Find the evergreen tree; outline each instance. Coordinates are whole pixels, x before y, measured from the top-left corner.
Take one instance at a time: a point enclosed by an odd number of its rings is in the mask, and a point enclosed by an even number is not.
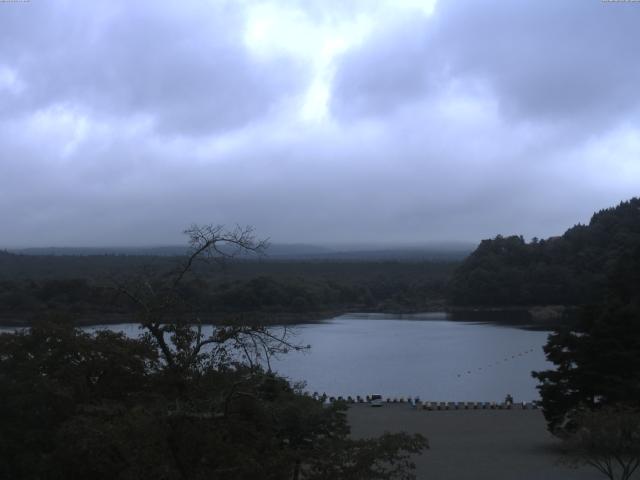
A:
[[[640,409],[640,247],[633,251],[620,257],[617,261],[610,279],[606,301],[580,309],[575,328],[562,330],[551,335],[545,349],[548,360],[555,364],[555,370],[532,373],[541,383],[539,387],[545,416],[552,431],[571,425],[572,415],[582,406],[592,409],[607,405],[625,404]]]

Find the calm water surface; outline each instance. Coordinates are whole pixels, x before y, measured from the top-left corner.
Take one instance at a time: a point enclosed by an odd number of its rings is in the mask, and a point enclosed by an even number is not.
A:
[[[419,396],[422,400],[445,401],[500,401],[510,392],[516,400],[533,400],[539,398],[531,371],[551,368],[542,352],[548,333],[486,323],[451,321],[442,313],[397,318],[389,315],[344,315],[322,323],[296,326],[294,341],[300,344],[311,345],[311,351],[290,353],[272,362],[273,369],[294,381],[307,380],[307,390],[337,396],[379,394],[386,396]],[[139,332],[136,324],[91,327],[90,330],[105,328],[124,331],[127,335],[136,336]]]
[[[545,358],[542,349],[549,333],[496,325],[448,321],[443,313],[420,319],[399,319],[386,316],[342,316],[319,325],[305,325],[297,328],[299,342],[312,345],[308,354],[297,353],[284,356],[273,368],[293,380],[306,379],[310,391],[326,392],[331,395],[364,395],[379,392],[385,396],[419,396],[424,400],[447,401],[501,401],[508,392],[517,400],[531,400],[539,398],[531,371],[552,368]]]

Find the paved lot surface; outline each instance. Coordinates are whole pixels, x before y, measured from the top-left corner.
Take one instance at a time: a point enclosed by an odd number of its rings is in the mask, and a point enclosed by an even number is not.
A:
[[[386,432],[406,431],[410,433],[421,433],[427,437],[431,448],[416,459],[417,479],[442,480],[500,480],[504,479],[529,480],[594,480],[604,478],[596,470],[589,467],[574,469],[558,463],[557,441],[546,431],[544,419],[540,410],[471,410],[433,411],[415,410],[405,404],[387,404],[377,409],[366,405],[355,405],[350,408],[348,416],[354,437],[376,436]],[[640,479],[636,471],[634,478]]]

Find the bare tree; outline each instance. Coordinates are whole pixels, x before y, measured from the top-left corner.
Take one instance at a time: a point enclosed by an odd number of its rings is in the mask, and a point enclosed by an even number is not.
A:
[[[257,240],[251,227],[238,227],[227,229],[221,225],[193,225],[184,232],[189,238],[189,248],[184,260],[175,268],[165,273],[146,270],[123,281],[114,281],[119,292],[129,298],[136,307],[139,323],[159,349],[166,366],[171,369],[187,370],[205,365],[226,364],[239,356],[252,368],[264,360],[270,371],[270,358],[274,355],[304,348],[290,341],[290,331],[285,327],[276,330],[260,325],[221,325],[213,327],[211,334],[205,335],[202,328],[202,322],[198,311],[194,310],[180,290],[188,277],[193,275],[197,263],[209,261],[219,262],[241,255],[262,255],[267,247],[267,240]]]
[[[564,443],[566,449],[565,462],[574,465],[586,464],[595,468],[611,480],[629,480],[640,465],[640,412],[636,409],[620,406],[614,407],[603,407],[598,410],[586,410],[576,415],[575,420],[577,426],[574,432],[565,436]]]

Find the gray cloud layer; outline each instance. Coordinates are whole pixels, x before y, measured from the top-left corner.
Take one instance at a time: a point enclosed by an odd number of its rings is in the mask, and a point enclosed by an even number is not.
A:
[[[506,232],[542,236],[556,234],[596,210],[638,193],[640,182],[639,28],[640,6],[586,0],[542,1],[440,0],[433,15],[357,1],[336,9],[328,2],[281,2],[277,8],[305,8],[304,16],[326,29],[368,15],[375,25],[364,41],[336,57],[327,119],[302,121],[299,111],[307,88],[314,80],[314,51],[304,58],[279,50],[260,56],[245,45],[244,34],[251,2],[37,2],[0,5],[0,217],[3,221],[0,246],[51,245],[161,244],[181,241],[179,232],[191,222],[248,223],[276,241],[386,243],[451,239],[476,240]]]
[[[164,9],[156,2],[98,2],[44,2],[19,8],[5,8],[1,11],[0,52],[5,64],[16,69],[25,89],[6,100],[4,111],[12,115],[58,104],[65,104],[87,110],[93,115],[125,116],[138,115],[149,116],[160,132],[179,134],[212,134],[218,131],[239,128],[265,115],[279,98],[304,85],[303,68],[285,58],[264,62],[254,59],[242,44],[244,21],[242,10],[230,3],[196,3]]]
[[[372,41],[345,55],[336,80],[334,107],[338,114],[355,109],[362,114],[385,113],[391,108],[429,94],[437,95],[457,81],[471,88],[485,88],[498,102],[503,114],[530,121],[554,121],[596,116],[598,122],[638,108],[640,98],[636,93],[640,78],[639,46],[640,42],[640,8],[633,5],[608,5],[595,1],[570,0],[558,2],[542,1],[457,0],[439,3],[433,18],[408,17],[390,25],[384,25]]]

